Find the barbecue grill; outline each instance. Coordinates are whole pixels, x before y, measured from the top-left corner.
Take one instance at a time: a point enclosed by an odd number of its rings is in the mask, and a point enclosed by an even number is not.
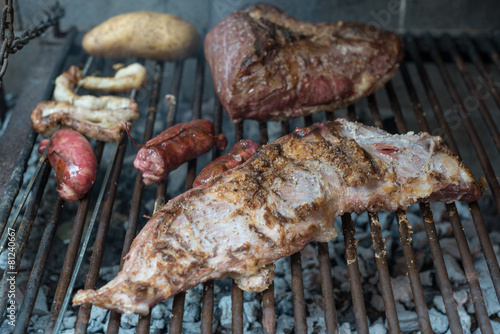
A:
[[[188,118],[210,118],[219,132],[224,132],[231,143],[255,134],[262,145],[292,131],[296,126],[304,126],[341,116],[401,133],[413,130],[442,135],[450,149],[461,157],[476,176],[484,176],[488,184],[487,196],[491,196],[496,209],[500,208],[499,164],[500,136],[497,128],[500,97],[497,84],[491,75],[500,69],[497,39],[492,35],[420,35],[404,34],[406,56],[398,73],[383,89],[344,110],[327,112],[279,123],[247,121],[231,125],[210,85],[205,86],[205,61],[201,54],[184,62],[166,63],[141,60],[147,67],[149,75],[147,88],[133,93],[140,105],[141,119],[135,122],[132,136],[145,142],[163,129]],[[32,109],[39,101],[51,99],[54,78],[71,65],[77,64],[85,68],[86,73],[98,72],[105,74],[111,72],[112,61],[86,56],[80,48],[81,33],[72,28],[57,44],[47,46],[32,74],[38,79],[28,83],[15,108],[3,136],[0,154],[3,158],[0,174],[0,190],[3,195],[0,210],[0,230],[7,229],[22,206],[21,216],[13,226],[16,234],[14,267],[5,271],[0,282],[1,309],[8,307],[9,274],[17,272],[29,243],[40,240],[22,303],[16,311],[16,326],[11,328],[16,334],[27,331],[41,283],[48,279],[45,273],[57,229],[64,219],[71,222],[72,227],[55,291],[47,297],[51,306],[47,331],[60,328],[63,317],[76,287],[93,288],[97,285],[112,219],[120,207],[126,206],[128,217],[121,255],[117,254],[114,264],[120,264],[138,230],[145,222],[143,215],[152,213],[147,201],[154,200],[154,208],[158,208],[178,191],[170,189],[173,178],[157,186],[145,187],[139,174],[129,167],[136,151],[127,137],[118,144],[94,142],[96,155],[100,164],[98,180],[89,194],[76,205],[66,204],[55,194],[49,166],[41,164],[40,173],[22,182],[28,166],[37,164],[36,142],[40,139],[30,128],[28,119]],[[475,323],[482,333],[494,333],[485,305],[471,251],[455,204],[447,204],[446,208],[452,226],[475,312]],[[439,287],[452,333],[463,333],[462,328],[430,204],[422,202],[420,209]],[[358,263],[356,227],[351,215],[345,214],[341,219],[349,281],[357,333],[368,333],[369,326],[367,310]],[[404,211],[397,211],[396,216],[411,290],[421,333],[432,333],[431,320],[412,242],[412,229]],[[393,333],[401,332],[381,226],[377,213],[369,213],[369,222],[381,294],[383,299],[388,331]],[[337,333],[339,328],[328,243],[316,243],[321,278],[320,287],[322,294],[326,333]],[[500,300],[500,270],[479,203],[475,202],[468,205],[497,296]],[[302,274],[301,253],[290,256],[295,333],[309,333]],[[275,307],[274,284],[260,295],[262,302],[261,322],[264,333],[275,333],[278,313]],[[211,333],[216,293],[215,282],[204,283],[200,328],[200,333]],[[244,333],[244,292],[232,284],[232,333]],[[181,333],[183,326],[185,292],[174,296],[168,333]],[[185,189],[190,189],[196,174],[207,161],[198,158],[181,167]],[[91,313],[90,304],[79,307],[75,333],[86,333]],[[111,311],[107,333],[118,333],[121,315]],[[139,317],[136,333],[149,333],[151,315]],[[29,180],[33,182],[26,204],[21,206]],[[182,81],[194,77],[194,86],[183,90]],[[178,103],[166,103],[163,98],[167,94],[175,96]],[[34,223],[39,216],[48,217],[42,226]],[[463,156],[466,148],[473,148],[474,156]],[[212,160],[222,153],[215,150],[211,154]],[[192,107],[179,102],[192,99]],[[40,237],[29,238],[38,228]],[[213,98],[214,104],[203,103]]]

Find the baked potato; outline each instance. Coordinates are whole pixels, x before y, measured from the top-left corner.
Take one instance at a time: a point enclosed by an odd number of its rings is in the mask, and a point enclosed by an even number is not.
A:
[[[85,52],[92,55],[114,59],[128,57],[133,57],[164,61],[175,61],[184,59],[189,57],[199,48],[201,39],[197,29],[187,21],[173,15],[162,13],[146,11],[139,11],[122,14],[112,17],[89,31],[83,38],[82,45]]]

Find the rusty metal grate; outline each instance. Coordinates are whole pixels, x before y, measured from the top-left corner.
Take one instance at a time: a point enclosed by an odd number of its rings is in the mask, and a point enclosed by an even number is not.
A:
[[[472,37],[465,35],[457,37],[443,36],[438,37],[405,35],[406,57],[397,76],[377,93],[344,110],[324,113],[281,123],[281,134],[288,134],[294,125],[307,126],[315,121],[330,119],[343,114],[352,120],[358,120],[359,110],[368,110],[370,118],[367,123],[383,128],[386,115],[393,117],[398,132],[404,133],[411,129],[441,134],[453,152],[460,156],[459,145],[445,105],[453,103],[471,142],[478,161],[466,161],[467,165],[474,162],[487,179],[496,207],[500,209],[500,188],[491,158],[500,151],[500,138],[491,109],[478,94],[472,71],[480,77],[499,108],[500,96],[498,88],[490,78],[492,69],[500,70],[500,59],[491,36]],[[74,224],[56,291],[53,298],[48,331],[54,328],[71,292],[67,293],[68,287],[72,287],[77,276],[74,272],[80,245],[88,235],[84,228],[91,208],[94,204],[93,218],[98,224],[93,241],[93,249],[84,288],[95,288],[97,281],[124,160],[127,154],[127,140],[115,145],[110,159],[104,154],[107,144],[98,142],[95,146],[96,156],[107,173],[99,197],[103,201],[96,204],[97,188],[80,202],[73,219]],[[177,104],[161,108],[163,92],[179,97],[183,94],[193,94],[191,118],[212,118],[219,133],[226,121],[218,99],[208,113],[202,112],[205,66],[203,56],[194,59],[173,64],[146,62],[151,71],[149,80],[152,84],[146,96],[142,96],[141,111],[144,123],[140,131],[143,135],[143,142],[154,136],[156,123],[161,129],[174,125],[179,116]],[[14,332],[26,332],[64,202],[58,198],[54,204],[42,237],[23,302],[18,312],[19,320]],[[462,329],[431,209],[428,203],[421,203],[420,208],[441,294],[443,298],[451,332],[461,333]],[[455,204],[445,206],[448,212],[471,294],[478,326],[483,333],[493,333],[469,247]],[[432,333],[429,314],[411,240],[411,229],[405,211],[396,212],[402,246],[415,307],[422,333]],[[358,265],[354,222],[349,214],[342,216],[342,230],[344,237],[348,272],[357,329],[357,333],[368,333],[367,314]],[[369,213],[369,221],[379,280],[389,332],[397,334],[400,330],[380,222],[376,213]],[[17,250],[16,267],[18,268],[44,193],[50,170],[44,167],[36,180],[23,217],[17,225]],[[326,329],[326,333],[338,333],[338,328],[328,244],[319,242],[317,246]],[[470,210],[497,296],[500,301],[500,270],[478,202],[470,203]],[[308,333],[307,317],[302,276],[301,255],[297,253],[291,256],[293,303],[296,333]],[[122,257],[127,253],[138,229],[143,199],[146,192],[140,175],[136,173],[133,191],[130,195],[130,207]],[[262,326],[265,333],[275,333],[277,315],[275,311],[274,285],[262,293]],[[211,333],[214,308],[214,281],[204,283],[200,333]],[[52,74],[51,80],[65,67],[76,61],[87,61],[78,46],[73,31]],[[232,290],[232,333],[244,333],[243,292],[234,284]],[[245,138],[245,129],[257,126],[261,145],[268,142],[268,124],[250,121],[243,124],[230,125],[233,133],[224,133],[236,141]],[[182,333],[185,292],[174,296],[169,333]],[[21,182],[11,179],[0,213],[1,230],[5,227]],[[79,308],[75,333],[86,333],[91,311],[89,304]],[[182,89],[182,81],[185,65],[194,65],[194,89]],[[169,183],[165,182],[156,187],[155,208],[166,203]],[[191,188],[197,168],[197,160],[188,163],[185,189]],[[107,333],[118,333],[121,314],[111,312]],[[139,318],[137,333],[149,332],[150,315]],[[0,282],[1,307],[5,310],[7,281],[5,274]],[[477,107],[471,113],[462,94],[465,86],[467,96],[476,97]],[[36,136],[32,132],[23,150],[26,161],[31,152]],[[441,80],[447,96],[439,95],[435,89],[436,80]],[[103,70],[107,62],[96,58],[91,66]],[[481,129],[488,128],[489,134],[479,134],[477,113],[482,119]],[[49,99],[53,87],[50,83],[44,95]],[[16,168],[24,171],[26,162],[21,161]],[[214,150],[212,159],[221,153]],[[387,108],[382,105],[381,100],[387,101]]]

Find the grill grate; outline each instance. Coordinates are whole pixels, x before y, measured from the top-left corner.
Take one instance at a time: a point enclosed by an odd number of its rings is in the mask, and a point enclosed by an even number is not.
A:
[[[368,110],[373,125],[383,128],[388,109],[399,133],[409,131],[407,125],[428,132],[438,128],[452,151],[461,156],[444,103],[454,103],[468,134],[481,168],[487,180],[497,208],[500,208],[500,188],[491,159],[497,152],[492,153],[491,142],[500,152],[500,138],[496,124],[487,104],[478,94],[468,60],[481,77],[486,78],[488,92],[500,107],[500,94],[490,76],[489,66],[494,63],[500,71],[499,56],[489,36],[472,37],[465,35],[457,38],[407,35],[405,41],[407,56],[395,78],[380,91],[343,111],[323,113],[281,123],[281,134],[287,134],[296,125],[309,125],[318,120],[332,119],[337,115],[345,113],[350,120],[357,120],[361,110]],[[111,159],[106,160],[105,147],[112,144],[96,143],[95,149],[99,164],[106,165],[109,181],[103,184],[93,212],[93,218],[99,217],[85,288],[96,287],[122,169],[127,152],[127,140],[115,145]],[[74,283],[79,248],[83,237],[90,237],[91,230],[85,231],[86,218],[94,200],[96,189],[80,202],[74,217],[74,224],[58,283],[53,299],[47,331],[58,327],[72,291],[66,292]],[[27,330],[64,201],[57,198],[42,237],[23,302],[18,313],[20,320],[14,329],[17,334]],[[143,143],[154,136],[157,115],[162,115],[160,98],[167,68],[173,68],[168,93],[179,99],[182,95],[183,66],[194,59],[174,64],[148,63],[153,69],[152,84],[140,110],[148,109],[143,130]],[[463,333],[430,205],[422,202],[420,208],[441,294],[443,298],[451,331],[455,333]],[[483,333],[493,333],[471,254],[455,203],[446,206],[472,297],[477,323]],[[358,333],[368,333],[367,313],[358,263],[357,244],[354,222],[348,213],[341,217],[345,244],[347,265],[356,325]],[[412,243],[411,227],[404,211],[398,210],[396,214],[410,284],[421,332],[432,333],[431,323]],[[381,292],[384,303],[389,333],[399,333],[400,329],[380,222],[377,213],[369,213],[369,222]],[[317,243],[326,333],[338,333],[338,328],[328,243]],[[16,272],[19,265],[49,178],[50,169],[43,165],[40,175],[36,180],[24,215],[17,227],[17,247]],[[308,333],[308,328],[302,269],[301,253],[290,256],[292,279],[293,305],[296,333]],[[470,210],[497,296],[500,301],[500,270],[478,202],[470,203]],[[138,229],[143,198],[147,191],[138,172],[135,178],[122,254],[122,258],[128,251]],[[196,57],[193,104],[191,118],[207,117],[202,111],[205,66],[203,56]],[[214,281],[204,283],[200,333],[211,333],[215,296]],[[264,333],[275,333],[276,323],[274,284],[262,294],[262,325]],[[244,333],[243,291],[233,284],[232,291],[232,333]],[[247,127],[258,127],[259,141],[263,144],[269,142],[268,124],[249,121],[242,124],[230,125],[234,132],[234,142],[244,138]],[[185,293],[180,293],[174,297],[169,333],[182,333]],[[72,44],[64,49],[59,62],[52,74],[52,79],[74,60],[67,54],[76,53],[79,58],[84,56],[74,40],[74,33],[69,38]],[[11,181],[5,202],[0,211],[1,229],[4,229],[21,181]],[[90,318],[91,306],[85,305],[79,309],[75,333],[86,333]],[[216,99],[211,114],[218,134],[222,131],[225,120],[220,102]],[[167,103],[165,124],[160,124],[160,128],[172,126],[179,117],[177,103]],[[167,201],[168,180],[157,187],[154,208],[158,208]],[[197,169],[197,161],[188,162],[185,189],[191,188]],[[111,311],[107,333],[118,333],[121,315]],[[461,91],[466,86],[468,96],[475,96],[478,104],[473,113],[468,110]],[[423,93],[427,97],[436,122],[428,121],[419,96]],[[139,317],[137,333],[147,333],[150,329],[150,316]],[[437,96],[434,74],[438,72],[449,96]],[[2,310],[7,306],[7,282],[5,273],[0,283]],[[479,113],[489,132],[489,142],[478,131],[479,124],[474,113]],[[24,151],[32,151],[34,139],[25,144]],[[97,59],[94,65],[103,70],[105,61]],[[18,163],[16,168],[24,170],[28,154],[24,160]],[[48,85],[45,96],[49,97],[54,86]],[[461,74],[462,82],[451,74]],[[212,160],[221,154],[214,150]],[[380,101],[389,101],[387,109]],[[401,104],[398,100],[404,100],[410,107]],[[102,211],[99,200],[102,196]]]

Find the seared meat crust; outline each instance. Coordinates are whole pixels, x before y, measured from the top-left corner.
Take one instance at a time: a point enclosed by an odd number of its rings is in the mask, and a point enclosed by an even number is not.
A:
[[[73,299],[74,305],[89,303],[127,313],[147,314],[152,305],[210,279],[218,279],[230,276],[246,291],[261,291],[270,284],[273,272],[272,262],[301,250],[311,241],[329,242],[337,235],[333,224],[335,217],[346,212],[355,212],[403,209],[416,202],[429,199],[448,202],[459,200],[473,201],[481,197],[483,190],[464,166],[443,144],[440,138],[424,134],[390,135],[381,130],[342,120],[332,122],[318,123],[308,128],[299,128],[292,133],[260,148],[254,156],[244,164],[214,177],[210,181],[171,200],[156,212],[134,241],[121,271],[115,279],[97,291],[89,290],[79,291]]]

